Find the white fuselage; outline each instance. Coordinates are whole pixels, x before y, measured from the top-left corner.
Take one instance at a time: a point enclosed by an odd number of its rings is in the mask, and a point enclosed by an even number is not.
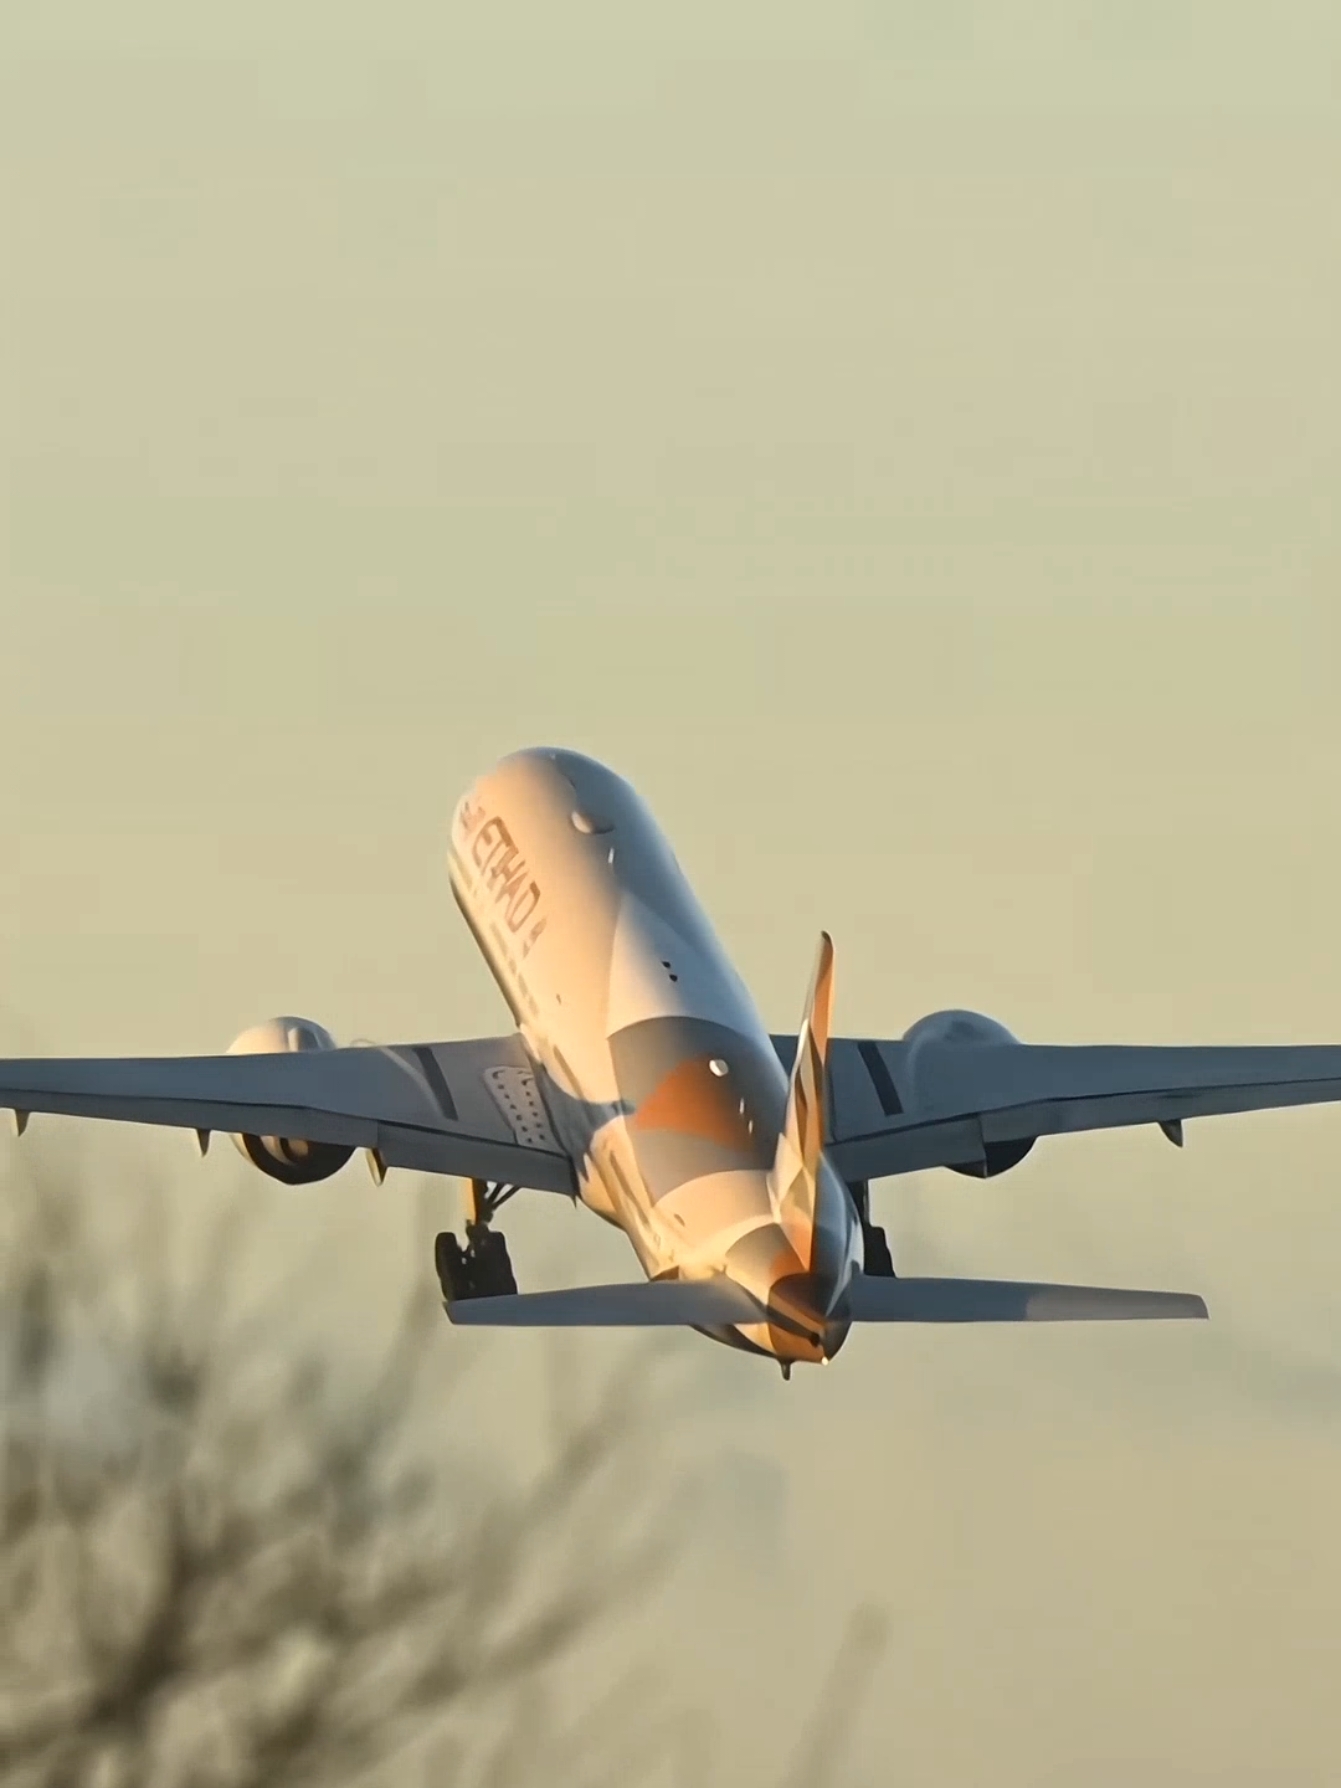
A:
[[[801,1312],[800,1322],[763,1321],[715,1335],[790,1360],[831,1358],[847,1332],[847,1322],[834,1316],[860,1254],[860,1225],[846,1189],[824,1162],[811,1233],[798,1242],[794,1224],[783,1228],[772,1171],[787,1100],[787,1076],[746,988],[730,963],[656,823],[629,785],[606,768],[573,752],[534,750],[509,756],[471,788],[453,815],[449,853],[453,893],[519,1026],[555,1133],[578,1167],[580,1196],[590,1208],[625,1231],[647,1276],[699,1277],[726,1272],[771,1308]]]

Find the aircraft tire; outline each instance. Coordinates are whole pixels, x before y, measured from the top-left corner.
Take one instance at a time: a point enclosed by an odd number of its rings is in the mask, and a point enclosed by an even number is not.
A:
[[[885,1232],[882,1227],[866,1223],[863,1227],[864,1259],[864,1272],[871,1277],[892,1278],[896,1276],[891,1252]]]
[[[515,1294],[517,1287],[504,1236],[481,1226],[476,1226],[464,1248],[455,1234],[448,1232],[437,1235],[434,1252],[435,1266],[444,1298],[447,1303],[476,1297]]]

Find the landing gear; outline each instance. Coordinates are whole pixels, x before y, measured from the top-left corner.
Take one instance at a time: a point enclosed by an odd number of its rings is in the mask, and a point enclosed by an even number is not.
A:
[[[885,1232],[882,1227],[868,1224],[863,1228],[864,1250],[864,1271],[868,1276],[892,1278],[896,1276],[891,1253]]]
[[[891,1253],[884,1229],[870,1222],[869,1207],[869,1183],[865,1181],[849,1182],[849,1189],[861,1223],[863,1239],[863,1265],[866,1276],[892,1278],[896,1276]]]
[[[473,1232],[468,1228],[468,1242],[463,1248],[454,1233],[439,1234],[435,1243],[435,1264],[445,1302],[516,1293],[517,1286],[503,1236],[484,1229]]]
[[[465,1247],[453,1232],[439,1234],[435,1240],[434,1262],[446,1304],[470,1298],[516,1294],[517,1286],[504,1237],[490,1227],[498,1208],[519,1189],[514,1185],[472,1179],[468,1184]]]

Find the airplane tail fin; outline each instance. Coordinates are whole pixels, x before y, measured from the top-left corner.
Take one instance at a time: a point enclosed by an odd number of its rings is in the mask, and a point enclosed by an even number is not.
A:
[[[814,1230],[818,1178],[826,1124],[827,1063],[834,974],[834,948],[828,932],[822,932],[791,1073],[785,1119],[780,1134],[771,1175],[771,1190],[779,1221],[803,1260],[809,1260]]]

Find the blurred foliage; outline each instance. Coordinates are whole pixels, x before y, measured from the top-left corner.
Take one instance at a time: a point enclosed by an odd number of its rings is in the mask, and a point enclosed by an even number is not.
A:
[[[525,1780],[525,1745],[536,1746],[537,1679],[666,1566],[678,1531],[647,1466],[649,1360],[628,1354],[591,1397],[569,1396],[541,1466],[528,1480],[472,1459],[465,1436],[454,1441],[451,1473],[442,1470],[442,1383],[434,1382],[436,1421],[416,1421],[420,1379],[442,1312],[428,1289],[409,1298],[395,1336],[360,1389],[316,1348],[295,1347],[279,1312],[240,1318],[235,1297],[243,1235],[236,1220],[217,1232],[184,1282],[171,1266],[162,1202],[146,1194],[145,1220],[122,1258],[99,1245],[84,1176],[38,1156],[33,1181],[6,1190],[10,1233],[0,1276],[0,1779],[16,1788],[235,1788],[353,1781],[432,1738],[419,1763],[433,1780]],[[578,1752],[583,1780],[630,1780],[631,1748],[614,1695],[570,1730],[548,1730],[546,1753]]]
[[[184,1270],[173,1258],[171,1202],[144,1186],[124,1201],[129,1218],[109,1241],[89,1173],[39,1149],[5,1185],[0,1298],[0,1780],[4,1788],[291,1788],[379,1779],[461,1785],[708,1783],[716,1779],[711,1731],[664,1704],[664,1675],[632,1668],[583,1700],[558,1685],[583,1655],[633,1603],[641,1603],[676,1556],[689,1518],[666,1452],[676,1424],[667,1349],[622,1349],[600,1384],[584,1387],[567,1360],[552,1373],[552,1417],[538,1464],[528,1474],[472,1447],[468,1420],[447,1419],[459,1389],[434,1342],[442,1319],[437,1293],[417,1264],[397,1330],[357,1384],[329,1347],[298,1342],[283,1304],[241,1309],[248,1227],[237,1203]],[[885,1639],[881,1622],[865,1611],[855,1617],[785,1779],[812,1788],[835,1782],[847,1733]],[[431,1362],[429,1421],[422,1377]]]

